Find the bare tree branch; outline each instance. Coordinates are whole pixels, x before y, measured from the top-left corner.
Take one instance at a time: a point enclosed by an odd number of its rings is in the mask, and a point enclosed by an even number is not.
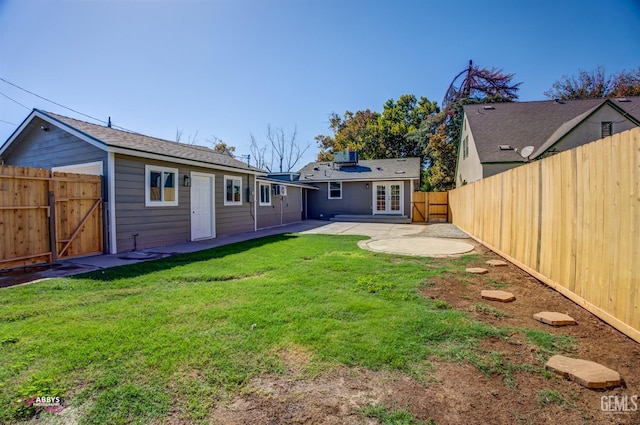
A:
[[[292,134],[288,137],[282,128],[274,128],[269,124],[265,135],[269,143],[260,148],[251,133],[251,152],[254,156],[258,164],[258,168],[263,168],[270,172],[277,168],[281,172],[288,172],[293,170],[308,149],[312,145],[308,143],[302,148],[297,141],[297,125],[294,129]],[[270,157],[269,161],[267,158],[268,154]]]

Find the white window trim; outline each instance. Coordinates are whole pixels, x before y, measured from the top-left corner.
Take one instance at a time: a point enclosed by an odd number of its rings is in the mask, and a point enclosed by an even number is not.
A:
[[[242,206],[242,177],[238,176],[229,176],[225,175],[223,183],[223,197],[225,206]],[[240,191],[239,189],[240,197],[240,201],[227,201],[227,180],[235,180],[239,181],[240,185]]]
[[[177,168],[172,168],[160,166],[152,165],[145,165],[145,207],[152,207],[178,206],[179,184],[178,185],[179,171]],[[150,175],[151,171],[162,172],[174,173],[175,177],[174,181],[175,195],[175,201],[150,201]]]
[[[339,182],[328,182],[328,199],[332,199],[337,200],[342,199],[343,189],[342,181],[337,181]],[[331,194],[331,183],[338,183],[340,186],[340,196],[338,197],[332,197]]]
[[[259,199],[259,205],[262,206],[271,206],[271,196],[272,198],[271,189],[271,184],[267,183],[259,183],[259,195],[258,193]],[[267,193],[269,194],[269,198],[268,202],[263,202],[262,199],[262,188],[263,186],[268,188]]]

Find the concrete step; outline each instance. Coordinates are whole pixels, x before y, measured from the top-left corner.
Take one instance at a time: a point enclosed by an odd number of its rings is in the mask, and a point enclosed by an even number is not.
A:
[[[346,222],[352,222],[375,223],[382,223],[405,224],[411,224],[411,219],[405,216],[399,215],[336,215],[329,221]]]

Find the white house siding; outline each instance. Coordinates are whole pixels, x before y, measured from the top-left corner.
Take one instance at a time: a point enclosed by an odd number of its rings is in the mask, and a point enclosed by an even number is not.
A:
[[[122,252],[134,249],[134,234],[136,234],[136,249],[145,249],[189,241],[191,236],[191,223],[190,188],[183,185],[183,175],[190,175],[191,170],[215,175],[215,227],[217,236],[254,231],[253,205],[245,200],[248,181],[253,183],[253,178],[241,173],[231,173],[161,161],[144,159],[121,155],[115,155],[116,231],[117,251]],[[155,165],[178,169],[177,183],[178,193],[178,206],[145,207],[145,165]],[[243,204],[239,206],[224,206],[224,197],[223,184],[225,176],[241,176],[243,184]]]
[[[480,160],[472,133],[468,125],[464,125],[458,153],[458,166],[456,178],[456,186],[459,187],[464,184],[479,180],[483,178],[483,167]],[[463,142],[466,136],[468,139],[468,156],[463,159]]]
[[[257,228],[267,228],[289,223],[297,222],[302,220],[302,199],[303,189],[298,187],[287,186],[287,197],[276,196],[272,193],[270,206],[262,206],[258,205],[257,210],[257,217],[258,219]],[[259,190],[256,195],[259,197]]]

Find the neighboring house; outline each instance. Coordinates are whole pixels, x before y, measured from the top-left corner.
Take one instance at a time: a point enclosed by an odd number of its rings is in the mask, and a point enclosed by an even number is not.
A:
[[[371,216],[380,215],[411,216],[412,194],[419,186],[421,164],[419,158],[386,159],[358,161],[356,152],[348,152],[339,159],[337,153],[335,162],[312,162],[299,171],[299,182],[309,184],[317,188],[318,191],[308,191],[307,214],[309,218],[329,219],[339,215]]]
[[[529,161],[595,141],[607,136],[624,131],[640,125],[640,97],[626,97],[626,98],[523,102],[465,105],[464,114],[456,171],[456,187],[517,167]]]
[[[267,174],[263,171],[252,167],[225,154],[217,153],[205,147],[177,143],[81,121],[49,112],[34,109],[0,149],[0,159],[7,165],[43,168],[102,175],[105,212],[105,229],[106,251],[111,253],[150,248],[225,235],[254,231],[259,225],[258,212],[267,207],[257,205],[258,178]],[[284,219],[300,220],[301,195],[295,194],[296,198],[287,199],[290,205],[295,204],[296,214],[291,215],[287,212]]]

